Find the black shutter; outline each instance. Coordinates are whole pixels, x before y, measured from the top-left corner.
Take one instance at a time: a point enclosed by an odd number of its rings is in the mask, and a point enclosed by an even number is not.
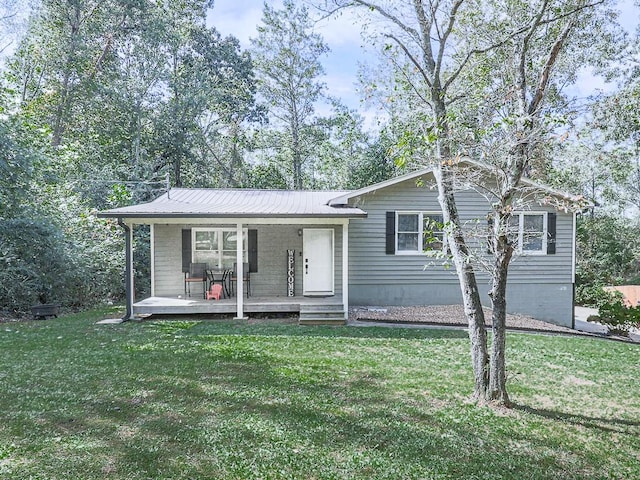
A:
[[[391,212],[386,212],[386,254],[395,254],[395,237],[396,233],[395,229],[396,225],[396,216],[394,211],[389,211]]]
[[[191,229],[182,229],[182,272],[188,273],[190,268],[190,264],[192,260],[192,240]]]
[[[248,229],[248,254],[249,270],[251,273],[258,272],[258,238],[256,229]]]
[[[547,218],[547,254],[556,254],[556,225],[557,213],[548,213]]]

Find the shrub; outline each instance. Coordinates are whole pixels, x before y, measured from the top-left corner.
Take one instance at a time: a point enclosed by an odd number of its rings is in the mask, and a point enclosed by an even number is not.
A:
[[[600,322],[609,326],[612,332],[627,335],[630,329],[634,327],[636,328],[640,327],[640,306],[630,307],[625,306],[621,298],[617,297],[613,297],[610,301],[603,303],[599,308]]]
[[[0,222],[0,304],[13,311],[24,311],[34,303],[62,302],[66,297],[66,289],[69,263],[65,253],[64,237],[60,229],[46,219],[35,219],[19,218]]]
[[[618,292],[611,292],[607,291],[599,284],[584,284],[576,286],[576,296],[575,300],[578,305],[580,305],[597,308],[601,305],[610,302],[615,298],[622,300],[622,295]]]

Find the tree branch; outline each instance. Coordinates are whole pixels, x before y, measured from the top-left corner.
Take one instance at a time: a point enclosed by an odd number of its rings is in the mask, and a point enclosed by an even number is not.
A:
[[[377,12],[382,16],[389,20],[402,30],[412,37],[416,42],[420,43],[420,37],[419,32],[414,29],[410,27],[401,20],[396,16],[388,12],[384,9],[378,5],[369,2],[364,0],[354,0],[354,3],[368,8]]]
[[[411,88],[414,92],[420,99],[423,103],[429,104],[431,103],[429,99],[425,98],[423,94],[421,92],[414,84],[411,79],[405,72],[405,70],[398,65],[396,64],[396,65],[398,69],[402,74]],[[397,63],[393,59],[391,60],[395,63]]]
[[[550,51],[545,63],[539,79],[536,91],[527,108],[527,113],[530,115],[537,111],[539,105],[543,98],[549,83],[552,69],[557,60],[560,51],[571,31],[577,23],[575,15],[567,24],[556,40]]]
[[[434,75],[436,63],[433,57],[430,34],[432,24],[427,17],[422,6],[422,0],[414,0],[414,7],[420,27],[422,38],[420,45],[423,53],[423,59],[431,75]],[[433,14],[431,18],[436,18]]]
[[[457,12],[461,6],[464,0],[457,0],[452,7],[448,17],[448,23],[446,28],[439,40],[439,49],[435,67],[434,75],[439,77],[441,71],[443,58],[447,44],[447,40],[452,31],[455,24],[455,19]],[[443,86],[443,89],[446,90],[446,87]]]
[[[384,36],[391,39],[395,41],[409,59],[413,65],[417,68],[423,78],[430,88],[432,84],[431,78],[428,74],[423,68],[421,64],[412,54],[409,50],[407,46],[398,38],[391,34],[385,34]]]
[[[484,48],[480,48],[469,51],[463,60],[450,76],[444,84],[445,89],[451,85],[464,69],[473,56],[486,53],[502,46],[506,44],[518,36],[528,31],[534,32],[537,27],[553,23],[575,14],[582,10],[602,4],[605,0],[597,0],[597,1],[579,6],[570,11],[560,15],[545,19],[540,18],[536,22],[528,24],[516,30],[509,34],[502,40]],[[549,3],[545,0],[544,5]],[[540,14],[545,12],[541,9]]]

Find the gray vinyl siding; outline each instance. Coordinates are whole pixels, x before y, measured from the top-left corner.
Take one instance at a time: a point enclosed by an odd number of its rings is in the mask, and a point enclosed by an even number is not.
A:
[[[154,292],[156,296],[171,295],[181,294],[184,290],[184,276],[182,272],[182,258],[181,253],[182,245],[181,226],[169,225],[154,225],[154,273],[155,279]],[[199,287],[194,286],[194,291]]]
[[[444,267],[441,260],[423,255],[385,254],[386,211],[439,212],[440,208],[437,198],[437,190],[428,186],[428,178],[423,186],[417,186],[415,180],[409,180],[356,198],[352,203],[368,213],[367,219],[351,219],[349,230],[349,279],[350,305],[391,305],[450,304],[461,303],[461,294],[454,266]],[[546,255],[520,255],[511,262],[508,280],[509,311],[524,313],[566,324],[572,316],[573,287],[572,282],[573,214],[557,211],[556,254]],[[473,190],[455,193],[461,219],[468,233],[476,230],[469,242],[476,252],[486,255],[487,214],[490,209],[486,199]],[[478,267],[476,271],[484,302],[488,306],[489,275]],[[553,208],[535,206],[532,211],[556,212]],[[544,300],[539,298],[546,293]]]
[[[295,296],[302,296],[303,288],[303,262],[302,251],[303,237],[298,235],[298,230],[304,228],[334,228],[334,294],[340,294],[342,287],[342,227],[333,225],[298,226],[294,225],[257,225],[245,224],[245,228],[258,230],[258,271],[250,273],[251,283],[251,295],[256,296],[287,296],[287,249],[295,249]],[[163,225],[155,224],[154,229],[155,296],[176,296],[184,291],[181,257],[181,229],[192,227],[188,225]],[[211,229],[220,225],[211,224]],[[197,228],[207,228],[199,224]]]

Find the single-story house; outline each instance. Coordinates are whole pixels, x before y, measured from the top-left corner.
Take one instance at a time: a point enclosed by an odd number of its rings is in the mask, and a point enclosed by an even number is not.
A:
[[[197,313],[231,313],[238,317],[257,312],[300,312],[300,322],[344,322],[350,306],[442,305],[462,303],[457,275],[436,252],[446,252],[441,214],[432,169],[424,169],[353,191],[303,191],[236,189],[198,189],[172,188],[154,201],[100,212],[98,216],[116,218],[127,232],[127,315]],[[564,326],[573,326],[574,277],[576,214],[553,206],[573,198],[539,186],[535,202],[513,215],[514,237],[518,252],[510,266],[507,297],[509,312],[525,314]],[[241,279],[248,268],[250,283],[236,282],[234,296],[218,300],[203,300],[204,286],[190,286],[191,296],[185,294],[185,274],[191,262],[207,263],[210,269],[230,269],[237,263],[237,277]],[[480,231],[470,243],[480,257],[488,258],[486,237],[489,208],[487,196],[481,190],[469,186],[458,190],[455,195],[460,215],[467,228]],[[151,259],[151,297],[137,301],[133,297],[132,226],[150,225]],[[478,268],[477,275],[484,305],[489,305],[489,275]]]

